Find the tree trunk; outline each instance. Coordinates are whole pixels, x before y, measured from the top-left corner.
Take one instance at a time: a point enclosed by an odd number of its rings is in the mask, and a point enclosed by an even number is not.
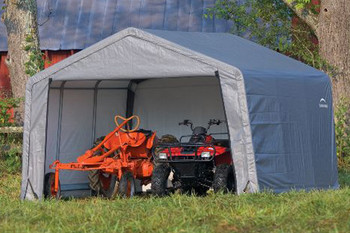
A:
[[[350,5],[347,1],[323,0],[321,2],[321,9],[318,22],[317,35],[319,41],[320,51],[320,55],[331,65],[335,67],[335,74],[333,78],[333,93],[335,101],[338,101],[340,97],[350,97]]]
[[[26,82],[29,77],[42,69],[42,61],[39,43],[37,20],[37,7],[36,0],[5,0],[4,3],[6,8],[2,16],[2,19],[7,29],[8,43],[8,50],[7,65],[9,70],[9,74],[11,79],[12,93],[15,97],[24,99]],[[24,102],[23,100],[20,106],[17,110],[18,123],[23,123],[24,107]]]
[[[313,29],[317,36],[319,43],[319,49],[321,57],[332,67],[331,69],[327,68],[332,78],[333,88],[333,98],[336,105],[341,97],[345,97],[350,98],[350,17],[350,4],[345,0],[326,0],[314,1],[314,4],[321,2],[320,13],[316,15],[307,9],[299,9],[296,7],[297,3],[303,2],[300,0],[281,0],[288,6],[307,24]]]

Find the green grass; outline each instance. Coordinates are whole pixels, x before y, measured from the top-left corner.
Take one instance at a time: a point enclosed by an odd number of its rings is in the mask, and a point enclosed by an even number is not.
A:
[[[350,172],[340,171],[340,177],[341,189],[337,190],[305,192],[291,192],[283,194],[262,193],[256,194],[247,194],[239,196],[219,194],[217,195],[211,194],[205,197],[200,197],[181,195],[173,195],[165,198],[139,197],[131,199],[125,199],[107,200],[99,198],[90,198],[82,199],[38,201],[32,202],[19,200],[20,178],[19,174],[8,175],[0,174],[0,232],[350,232]]]

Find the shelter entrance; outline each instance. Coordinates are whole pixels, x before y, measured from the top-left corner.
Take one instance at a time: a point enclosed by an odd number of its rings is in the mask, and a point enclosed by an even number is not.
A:
[[[209,119],[215,119],[226,120],[219,79],[215,76],[209,77],[158,78],[154,79],[87,81],[54,81],[50,85],[48,111],[47,146],[46,150],[45,173],[51,170],[47,167],[57,159],[63,162],[75,161],[77,157],[91,147],[96,138],[106,135],[115,128],[114,115],[120,115],[124,116],[137,115],[141,118],[140,128],[155,131],[159,139],[166,134],[171,134],[178,138],[192,133],[190,128],[177,124],[185,119],[191,120],[195,126],[207,126]],[[60,176],[62,192],[66,191],[89,190],[86,172],[68,171],[63,171]],[[215,136],[219,139],[229,139],[226,123],[210,128],[209,133],[227,133]]]

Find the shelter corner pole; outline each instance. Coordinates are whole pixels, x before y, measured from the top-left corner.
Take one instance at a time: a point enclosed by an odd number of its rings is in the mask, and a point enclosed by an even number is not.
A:
[[[101,80],[98,80],[95,85],[94,88],[93,106],[93,114],[92,131],[92,137],[91,144],[93,144],[95,140],[96,135],[96,131],[97,111],[97,103],[98,91],[98,87],[101,82]]]
[[[126,108],[126,118],[128,118],[132,116],[133,114],[134,103],[135,93],[132,89],[132,87],[135,82],[131,80],[128,85],[127,91]],[[132,121],[129,121],[129,127],[132,128]]]
[[[228,123],[227,110],[225,106],[224,97],[222,86],[221,80],[220,77],[219,70],[215,71],[215,77],[218,79],[219,83],[220,92],[222,104],[224,110],[224,114],[226,122],[226,130],[228,133],[228,138],[231,151],[232,152],[233,151],[232,146],[233,146],[231,142],[231,137]],[[232,161],[234,160],[232,153],[231,152]],[[233,164],[235,164],[234,162]]]
[[[135,91],[133,90],[137,89],[134,87],[136,86],[140,83],[145,81],[148,79],[136,79],[134,80],[130,80],[128,85],[127,92],[126,109],[126,116],[127,118],[132,116],[133,115],[134,105],[135,95]],[[129,127],[132,128],[133,120],[129,121]]]
[[[56,160],[59,160],[60,148],[61,136],[61,132],[62,114],[63,104],[64,90],[64,86],[66,82],[67,81],[63,81],[60,87],[60,94],[58,116],[58,120],[57,137],[57,143],[56,156]]]
[[[47,154],[46,156],[47,149],[48,129],[48,121],[49,111],[50,95],[50,87],[52,80],[52,78],[49,78],[48,88],[47,95],[47,103],[46,118],[45,135],[45,151],[44,164],[46,165],[46,160]],[[45,168],[46,170],[46,166],[44,168],[44,174],[46,174]]]
[[[230,133],[228,123],[228,121],[226,109],[224,101],[224,97],[222,87],[220,77],[218,69],[216,72],[215,70],[215,76],[218,80],[219,84],[220,92],[222,104],[224,110],[224,114],[226,122],[226,128],[228,129],[226,129],[228,133],[228,137],[230,144],[230,148],[231,146]],[[231,150],[232,152],[232,149]]]

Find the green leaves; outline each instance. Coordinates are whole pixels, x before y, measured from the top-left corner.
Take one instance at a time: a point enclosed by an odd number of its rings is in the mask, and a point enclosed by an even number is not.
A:
[[[233,21],[234,25],[232,29],[232,33],[241,36],[246,37],[262,45],[270,48],[276,50],[283,48],[288,44],[291,38],[289,30],[291,26],[291,20],[292,12],[281,0],[247,0],[242,3],[236,0],[231,1],[227,0],[217,0],[214,7],[208,10],[208,15],[211,17],[215,17]]]
[[[335,131],[336,137],[337,151],[338,163],[340,168],[350,168],[350,115],[349,111],[350,107],[350,100],[345,98],[341,98],[339,102],[335,109],[334,113],[335,121]]]
[[[35,45],[35,41],[33,35],[29,33],[28,33],[25,39],[25,44],[23,49],[27,52],[28,52],[28,60],[25,64],[25,71],[29,76],[33,76],[44,68],[44,64],[43,55],[39,48]]]
[[[21,164],[22,142],[22,135],[17,133],[0,133],[0,160],[4,160],[4,165],[8,172],[18,172],[20,168]],[[12,109],[18,107],[23,99],[20,98],[0,98],[0,127],[6,127],[15,125],[14,119],[12,119]]]
[[[18,107],[22,99],[18,98],[0,98],[0,127],[7,126],[11,126],[14,124],[10,121],[11,117],[11,109],[14,108]]]
[[[231,30],[232,33],[249,39],[264,46],[294,58],[319,69],[329,72],[331,67],[323,60],[319,54],[319,50],[316,36],[304,22],[297,17],[295,13],[291,10],[283,0],[247,0],[243,1],[237,0],[216,0],[214,7],[209,9],[205,17],[215,17],[232,21],[234,25]],[[292,1],[300,7],[307,7],[312,9],[311,0],[299,0]]]
[[[306,7],[307,7],[307,5],[311,3],[311,0],[288,0],[288,2],[293,3],[295,3],[296,8],[298,9],[302,9]]]

